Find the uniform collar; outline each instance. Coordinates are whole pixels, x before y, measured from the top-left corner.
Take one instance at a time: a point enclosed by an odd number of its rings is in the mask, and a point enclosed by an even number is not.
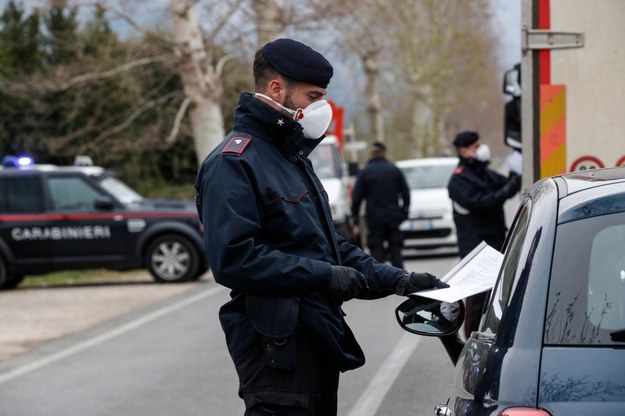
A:
[[[311,140],[304,137],[301,126],[289,116],[282,113],[255,97],[250,93],[241,93],[240,98],[239,105],[236,110],[235,117],[234,130],[249,133],[255,138],[259,138],[270,142],[279,148],[288,156],[306,156],[320,143],[322,139]]]
[[[370,159],[369,158],[369,163],[377,163],[381,162],[386,161],[386,158],[383,156],[377,156]]]
[[[470,158],[465,158],[459,157],[460,161],[460,164],[464,165],[467,168],[475,172],[480,173],[486,170],[486,169],[489,164],[489,163],[482,162],[477,160],[478,159]]]

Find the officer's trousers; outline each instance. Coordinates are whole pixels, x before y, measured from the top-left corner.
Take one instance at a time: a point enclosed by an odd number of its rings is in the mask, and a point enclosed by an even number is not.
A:
[[[368,224],[367,244],[371,255],[377,260],[384,263],[386,259],[386,255],[383,242],[388,241],[388,252],[390,261],[393,266],[403,269],[403,257],[402,253],[403,243],[403,235],[397,226],[392,226],[385,224]]]
[[[245,416],[266,416],[270,415],[291,416],[333,416],[337,414],[337,396],[339,377],[339,370],[326,363],[320,351],[311,338],[299,327],[294,335],[296,344],[296,364],[290,369],[273,368],[269,364],[267,356],[263,347],[263,337],[259,336],[258,340],[239,357],[235,361],[235,366],[240,380],[239,396],[243,398],[246,407]]]

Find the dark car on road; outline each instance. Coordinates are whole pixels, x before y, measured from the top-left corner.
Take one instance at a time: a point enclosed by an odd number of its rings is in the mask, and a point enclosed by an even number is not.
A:
[[[201,227],[193,201],[176,199],[149,200],[144,198],[122,181],[112,172],[96,166],[75,166],[31,165],[31,166],[0,168],[0,288],[13,288],[20,284],[25,275],[41,274],[61,270],[102,268],[116,270],[147,268],[157,282],[180,282],[196,279],[208,270],[202,250]]]
[[[441,392],[441,400],[449,396],[448,402],[435,408],[438,415],[505,415],[509,416],[588,415],[614,416],[625,414],[625,167],[577,172],[544,179],[533,185],[522,201],[504,247],[504,258],[497,280],[485,308],[478,331],[473,332],[462,348],[447,348],[456,366],[451,392]],[[416,297],[396,310],[402,328],[414,333],[439,336],[447,347],[451,343],[449,334],[456,330],[463,317],[443,328],[412,324],[411,313],[428,314],[439,321],[438,305],[432,306],[432,301]]]

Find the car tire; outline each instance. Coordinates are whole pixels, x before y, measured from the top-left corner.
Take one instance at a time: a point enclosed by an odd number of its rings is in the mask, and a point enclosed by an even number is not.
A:
[[[196,277],[200,266],[200,261],[199,252],[190,240],[182,235],[174,234],[167,234],[158,237],[149,244],[145,256],[145,263],[150,273],[156,282],[165,283],[188,282]]]
[[[3,289],[5,284],[7,281],[9,276],[4,258],[0,255],[0,289]]]
[[[18,287],[24,279],[26,275],[21,275],[18,274],[14,275],[9,275],[4,282],[1,287],[3,289],[14,289]]]
[[[202,262],[201,263],[196,273],[196,275],[193,280],[198,280],[209,270],[209,266],[206,263]]]

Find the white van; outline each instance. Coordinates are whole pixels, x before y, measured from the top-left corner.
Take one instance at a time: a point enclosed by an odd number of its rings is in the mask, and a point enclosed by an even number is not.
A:
[[[346,164],[341,154],[336,136],[332,135],[328,135],[323,140],[311,153],[309,157],[313,165],[315,172],[321,181],[324,188],[328,196],[334,222],[337,232],[349,241],[351,241],[351,197],[352,185],[348,173]]]

